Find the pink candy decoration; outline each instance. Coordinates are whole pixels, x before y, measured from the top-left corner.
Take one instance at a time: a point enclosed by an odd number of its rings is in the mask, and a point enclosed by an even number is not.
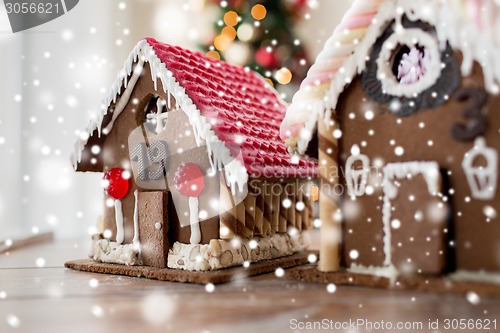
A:
[[[403,54],[401,61],[398,68],[398,75],[397,77],[401,84],[412,84],[418,82],[426,73],[428,67],[429,61],[429,57],[428,53],[425,49],[422,51],[414,46],[409,53]]]

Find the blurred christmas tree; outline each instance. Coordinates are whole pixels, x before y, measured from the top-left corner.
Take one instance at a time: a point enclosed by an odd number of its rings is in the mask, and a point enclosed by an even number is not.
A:
[[[230,0],[224,1],[212,0],[220,9],[220,15],[214,26],[216,33],[211,44],[203,46],[209,57],[225,60],[236,65],[247,66],[263,75],[266,79],[282,91],[293,92],[296,88],[289,85],[298,85],[306,75],[308,66],[306,50],[294,32],[294,28],[298,20],[302,19],[308,0]]]

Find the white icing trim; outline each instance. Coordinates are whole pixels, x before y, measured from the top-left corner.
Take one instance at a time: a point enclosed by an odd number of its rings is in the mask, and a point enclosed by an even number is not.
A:
[[[368,182],[368,178],[370,165],[370,161],[368,156],[361,154],[352,155],[347,159],[345,172],[346,172],[345,176],[347,185],[347,192],[350,197],[362,196],[365,194],[366,186]],[[359,161],[363,164],[361,169],[353,169],[354,163]]]
[[[449,276],[452,280],[461,281],[471,281],[478,282],[491,283],[500,285],[500,273],[496,273],[480,271],[472,271],[460,270],[453,273]]]
[[[98,262],[110,263],[128,265],[132,265],[141,264],[139,253],[137,249],[134,245],[130,244],[125,244],[121,245],[115,242],[112,242],[106,239],[100,239],[98,240],[93,240],[92,243],[90,252],[89,257]]]
[[[134,235],[133,240],[132,242],[137,251],[140,253],[141,243],[140,245],[139,225],[139,218],[138,213],[139,215],[138,204],[138,190],[134,190],[134,197],[135,201],[134,206],[134,214],[133,218],[134,224]]]
[[[385,255],[384,265],[389,266],[393,265],[392,261],[391,240],[391,222],[392,208],[391,201],[397,197],[398,193],[398,186],[393,182],[396,180],[403,180],[410,176],[414,176],[420,174],[424,177],[430,195],[438,195],[439,187],[439,179],[440,175],[439,170],[439,165],[435,162],[406,162],[402,163],[391,163],[386,165],[383,169],[383,174],[384,174],[382,183],[384,196],[383,197],[383,203],[382,216],[384,235],[383,241],[384,243],[384,257]]]
[[[448,1],[424,0],[386,0],[381,5],[379,10],[365,34],[351,54],[346,54],[346,58],[341,69],[334,74],[327,92],[318,98],[306,96],[308,91],[314,90],[314,87],[306,85],[299,90],[288,110],[284,124],[291,125],[304,122],[304,126],[301,130],[297,144],[297,151],[301,154],[305,153],[317,125],[318,118],[324,117],[325,125],[329,128],[332,112],[336,108],[339,97],[356,76],[364,71],[366,66],[366,58],[369,54],[372,47],[390,22],[394,20],[401,21],[402,15],[407,15],[412,21],[419,20],[430,23],[436,30],[440,49],[444,50],[448,42],[453,49],[462,50],[463,57],[461,70],[464,77],[469,76],[472,72],[473,64],[476,60],[482,67],[486,88],[490,94],[498,94],[500,81],[500,50],[490,34],[480,32],[470,20],[465,19],[463,14]],[[332,46],[327,42],[317,59],[330,57]],[[495,21],[500,26],[500,18]],[[357,6],[357,0],[352,7]],[[492,37],[498,37],[494,32]]]
[[[122,205],[121,200],[115,200],[114,204],[115,210],[116,233],[116,241],[119,245],[123,243],[124,239],[124,227],[123,216]]]
[[[191,232],[190,239],[190,244],[199,244],[201,240],[201,233],[199,219],[198,215],[199,213],[199,201],[197,197],[189,197],[190,220],[190,228]]]
[[[442,71],[441,64],[441,56],[437,42],[434,37],[418,29],[402,29],[403,30],[394,33],[384,42],[377,63],[378,70],[377,77],[382,84],[382,91],[386,94],[395,96],[412,98],[416,95],[424,91],[436,83],[440,76]],[[392,69],[392,64],[389,63],[393,54],[395,48],[399,45],[405,45],[411,48],[418,45],[425,48],[430,55],[430,65],[425,74],[420,80],[412,84],[401,84],[394,75]]]
[[[95,118],[91,120],[86,133],[82,134],[75,144],[75,149],[72,158],[75,169],[81,161],[83,150],[94,130],[101,128],[104,117],[107,113],[112,102],[116,102],[122,87],[127,86],[127,78],[131,75],[133,66],[139,60],[150,65],[152,79],[156,90],[158,90],[158,78],[161,83],[165,93],[172,94],[178,104],[175,104],[186,113],[193,128],[197,144],[200,146],[206,144],[210,162],[212,167],[216,170],[220,170],[224,168],[227,184],[234,195],[238,191],[244,191],[248,178],[248,174],[244,165],[238,156],[233,157],[230,151],[222,141],[217,137],[210,124],[186,93],[185,89],[178,83],[172,73],[160,59],[156,55],[153,49],[146,40],[141,40],[130,54],[122,69],[103,102],[100,109]],[[119,110],[115,109],[114,117],[119,117]]]
[[[466,153],[462,162],[462,166],[473,198],[480,200],[490,200],[494,198],[496,193],[498,180],[498,152],[494,149],[486,146],[486,142],[484,137],[478,137],[472,149]],[[484,157],[487,163],[486,167],[474,167],[474,161],[479,157]]]
[[[394,285],[399,274],[399,272],[395,266],[391,265],[383,267],[371,266],[367,266],[352,264],[350,268],[347,268],[347,271],[352,273],[359,274],[370,275],[378,277],[383,277],[389,279],[391,285]]]
[[[114,125],[115,122],[118,117],[125,108],[129,101],[134,88],[139,78],[141,77],[144,65],[144,62],[141,58],[134,68],[132,76],[129,82],[125,81],[124,85],[125,85],[126,89],[125,90],[116,104],[113,113],[111,121],[107,125],[102,132],[106,135],[109,134]],[[100,137],[101,126],[98,126],[97,128],[99,132]],[[90,136],[93,133],[89,133]]]
[[[158,98],[156,103],[157,111],[155,114],[147,114],[146,117],[148,119],[154,119],[156,123],[155,132],[156,134],[160,134],[163,130],[165,130],[169,114],[168,112],[163,112],[163,108],[165,104],[165,101],[160,98]],[[170,94],[168,94],[168,95],[170,99]]]
[[[175,242],[168,253],[167,265],[169,268],[180,269],[191,271],[202,271],[215,270],[240,265],[246,262],[255,262],[263,260],[269,260],[286,256],[306,249],[309,243],[308,234],[301,232],[292,235],[285,233],[279,233],[266,237],[255,237],[251,239],[243,239],[235,238],[230,240],[214,239],[210,241],[210,244],[186,244]],[[255,243],[250,247],[251,242]]]

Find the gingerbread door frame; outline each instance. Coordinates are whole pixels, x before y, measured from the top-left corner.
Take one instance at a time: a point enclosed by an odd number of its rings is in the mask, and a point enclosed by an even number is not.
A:
[[[442,190],[443,184],[439,166],[437,162],[414,162],[390,163],[383,168],[383,201],[382,218],[384,233],[383,242],[384,258],[384,267],[388,267],[393,271],[399,271],[393,259],[393,253],[398,249],[393,247],[392,237],[393,219],[392,221],[393,201],[398,198],[398,181],[412,181],[413,177],[421,175],[424,179],[427,186],[427,190],[430,198],[434,198],[439,197]],[[443,256],[443,265],[430,272],[423,273],[433,273],[439,274],[444,272],[446,268],[445,262],[448,238],[442,235],[444,237],[435,237],[428,240],[430,242],[438,242],[433,245],[441,249],[437,254]],[[445,220],[441,221],[446,229],[447,217],[443,216]],[[405,222],[407,223],[410,221],[403,221],[400,226],[404,227]],[[421,227],[425,228],[425,223]]]

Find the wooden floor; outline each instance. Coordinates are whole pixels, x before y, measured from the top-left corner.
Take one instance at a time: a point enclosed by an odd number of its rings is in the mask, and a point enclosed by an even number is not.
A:
[[[421,322],[423,329],[405,330],[419,332],[432,332],[428,327],[428,322],[439,319],[441,333],[445,319],[497,319],[500,326],[500,300],[489,298],[475,298],[452,295],[437,295],[412,292],[399,292],[340,286],[332,293],[328,292],[325,285],[300,283],[286,277],[278,278],[273,274],[242,280],[235,283],[216,286],[213,292],[207,292],[205,286],[165,282],[136,278],[87,273],[68,270],[63,267],[64,261],[86,257],[89,242],[55,241],[51,243],[19,249],[0,255],[0,332],[35,332],[46,333],[59,332],[112,333],[133,332],[239,332],[305,332],[318,330],[300,330],[293,320],[304,322],[320,321],[324,319],[340,322],[363,320],[369,321],[374,325],[381,322],[402,323],[410,324]],[[365,326],[361,325],[357,328],[333,329],[329,332],[365,332]]]

